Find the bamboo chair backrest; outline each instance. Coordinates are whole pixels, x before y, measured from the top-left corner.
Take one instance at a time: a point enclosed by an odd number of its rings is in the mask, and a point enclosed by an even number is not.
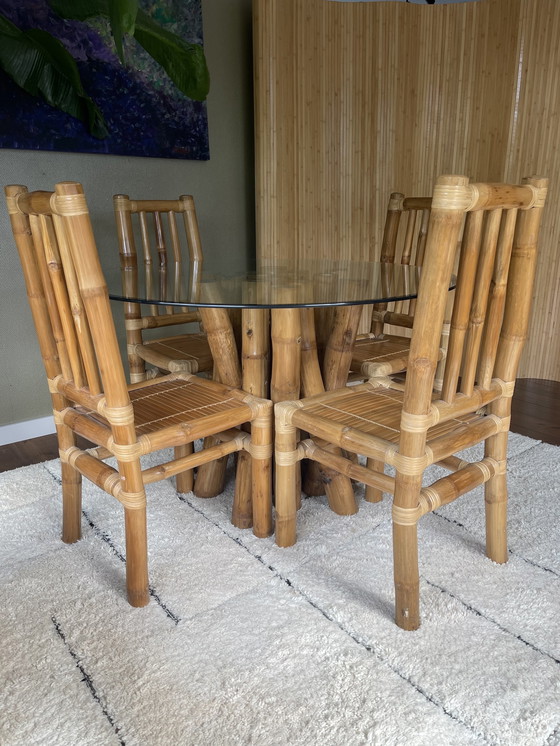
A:
[[[546,179],[532,178],[524,180],[523,185],[491,184],[468,184],[467,177],[449,176],[438,179],[434,192],[421,283],[417,302],[406,383],[403,413],[403,433],[410,430],[410,415],[428,416],[432,401],[432,391],[449,284],[454,265],[457,244],[461,237],[459,264],[449,343],[440,398],[450,412],[461,406],[465,412],[474,411],[481,405],[480,396],[499,380],[511,396],[527,331],[535,270],[538,232],[548,183]]]
[[[53,392],[57,390],[55,379],[60,378],[76,392],[76,402],[81,400],[80,392],[93,395],[101,408],[106,406],[114,410],[121,408],[130,415],[130,402],[107,290],[98,255],[89,214],[81,185],[73,181],[56,184],[55,192],[36,191],[30,193],[25,186],[7,186],[6,193],[12,226],[24,273],[30,305],[48,378]],[[120,427],[120,443],[132,422],[128,415]],[[128,437],[134,440],[135,436],[127,432]]]
[[[398,263],[406,265],[422,266],[424,256],[431,203],[431,197],[406,197],[401,193],[395,192],[390,195],[383,235],[380,259],[382,263]],[[403,318],[390,318],[389,323],[406,328],[411,328],[415,307],[415,300],[405,302],[393,303],[391,309],[395,314],[402,314]],[[377,335],[382,334],[384,322],[382,320],[385,311],[389,308],[388,303],[376,304],[373,311],[371,332]]]
[[[128,195],[118,194],[113,197],[114,209],[120,250],[123,290],[129,297],[138,297],[139,272],[143,277],[142,281],[147,295],[167,297],[178,300],[183,292],[182,285],[188,276],[193,298],[202,269],[203,257],[197,217],[193,196],[184,194],[176,200],[131,200]],[[158,316],[182,313],[180,307],[154,305],[149,307],[151,315]],[[158,326],[181,323],[190,319],[158,319]],[[137,237],[141,248],[141,256],[138,258]],[[195,313],[190,320],[195,321],[200,319]],[[138,315],[141,309],[136,308]]]

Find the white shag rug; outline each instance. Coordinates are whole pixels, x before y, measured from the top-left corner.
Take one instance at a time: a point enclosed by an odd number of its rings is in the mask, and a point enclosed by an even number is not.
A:
[[[358,515],[343,518],[332,513],[321,498],[305,499],[299,517],[297,546],[283,550],[229,524],[230,494],[207,500],[178,495],[171,480],[148,488],[151,605],[133,610],[125,601],[122,511],[118,503],[84,480],[83,540],[71,546],[60,542],[61,505],[58,461],[53,461],[0,474],[0,738],[1,746],[160,746],[362,746],[460,746],[464,744],[500,744],[504,746],[553,746],[560,743],[560,449],[514,434],[510,442],[509,563],[500,567],[484,557],[483,490],[474,492],[420,522],[422,627],[418,632],[404,633],[393,622],[390,499],[374,506],[361,500]]]

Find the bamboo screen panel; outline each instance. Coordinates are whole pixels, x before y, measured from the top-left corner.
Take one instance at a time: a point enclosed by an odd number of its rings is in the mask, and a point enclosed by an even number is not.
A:
[[[436,176],[443,173],[466,173],[473,180],[514,180],[537,173],[552,179],[542,233],[541,252],[532,325],[519,375],[560,380],[560,340],[557,333],[559,270],[556,246],[560,239],[560,211],[554,209],[560,171],[560,2],[556,0],[484,0],[480,2],[427,7],[401,3],[338,3],[325,0],[254,0],[255,40],[257,255],[262,260],[300,257],[378,258],[388,197],[392,190],[411,195],[430,194]]]

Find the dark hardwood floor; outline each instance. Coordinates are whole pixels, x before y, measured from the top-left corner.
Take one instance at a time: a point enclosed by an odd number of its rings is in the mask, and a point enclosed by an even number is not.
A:
[[[511,427],[512,431],[555,445],[560,445],[560,382],[532,379],[518,379],[513,400]],[[58,448],[55,434],[0,446],[0,472],[7,471],[18,467],[41,462],[58,457]],[[86,441],[82,441],[81,447],[87,447]]]

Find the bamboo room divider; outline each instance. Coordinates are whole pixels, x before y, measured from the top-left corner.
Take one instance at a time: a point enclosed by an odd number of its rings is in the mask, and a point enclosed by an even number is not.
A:
[[[519,376],[560,380],[560,339],[558,333],[560,212],[557,208],[560,168],[560,0],[493,0],[437,6],[384,2],[340,3],[327,0],[254,0],[256,129],[257,255],[262,259],[289,257],[378,258],[387,199],[392,190],[412,194],[429,194],[436,176],[443,173],[467,174],[472,180],[520,181],[521,177],[536,174],[550,177],[551,187],[543,226],[533,319]]]

